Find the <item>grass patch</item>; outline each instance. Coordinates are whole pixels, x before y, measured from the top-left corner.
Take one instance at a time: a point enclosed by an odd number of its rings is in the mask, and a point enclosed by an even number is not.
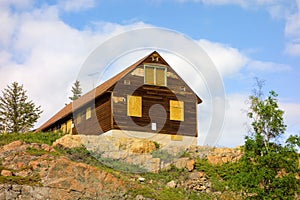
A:
[[[87,150],[84,146],[75,148],[65,148],[61,146],[56,146],[55,149],[60,155],[64,155],[66,156],[73,161],[78,162],[80,162],[94,166],[101,167],[102,167],[102,164],[95,158],[91,155],[90,151]]]
[[[47,151],[42,149],[38,149],[30,147],[27,147],[26,152],[33,156],[39,156],[44,155],[50,153]]]
[[[145,173],[146,171],[147,170],[138,165],[131,164],[127,163],[124,161],[117,160],[109,158],[102,158],[100,157],[96,159],[106,166],[112,169],[119,171],[131,173]]]
[[[187,178],[188,174],[188,171],[184,169],[178,169],[173,166],[171,166],[171,169],[167,171],[162,171],[158,173],[145,173],[141,175],[145,178],[147,179],[145,180],[152,180],[159,183],[159,186],[164,185],[169,182],[173,180],[177,180],[178,181],[180,177],[183,180]]]
[[[160,200],[171,200],[169,199],[176,200],[187,200],[191,199],[198,200],[209,200],[216,199],[215,195],[211,194],[197,192],[191,191],[187,191],[182,188],[168,188],[163,186],[162,188],[158,189],[157,189],[151,185],[147,184],[144,185],[139,185],[138,187],[134,188],[130,188],[128,192],[128,193],[134,200],[137,195],[142,195],[143,197],[148,198]]]
[[[105,170],[112,173],[114,170],[126,172],[144,173],[147,171],[141,167],[137,165],[128,164],[128,163],[122,161],[116,160],[109,158],[102,158],[98,155],[97,154],[93,154],[89,151],[83,146],[81,147],[73,148],[69,148],[57,147],[55,148],[57,152],[58,152],[65,155],[72,160],[72,161],[85,163],[99,168],[100,169]]]
[[[155,158],[159,158],[163,161],[168,163],[169,162],[173,161],[174,157],[175,156],[173,156],[165,150],[156,150],[152,152],[151,153],[152,157]]]
[[[39,132],[35,133],[33,132],[29,132],[27,133],[8,133],[0,134],[0,146],[3,146],[17,140],[21,140],[23,142],[28,143],[32,143],[45,144],[52,145],[53,142],[58,139],[62,137],[63,135],[62,133],[44,132]]]
[[[34,174],[32,175],[27,177],[15,176],[0,176],[0,184],[11,184],[26,185],[37,186],[41,186],[43,185],[39,182],[41,181],[39,174]]]

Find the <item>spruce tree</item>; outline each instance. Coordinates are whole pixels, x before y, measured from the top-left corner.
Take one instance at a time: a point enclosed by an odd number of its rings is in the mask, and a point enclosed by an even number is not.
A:
[[[32,128],[42,112],[39,105],[37,108],[32,101],[29,101],[26,92],[23,88],[23,85],[19,85],[16,81],[10,85],[12,86],[7,86],[2,93],[2,97],[0,97],[0,132],[14,133],[17,132],[24,132],[28,131]]]
[[[68,98],[73,101],[81,97],[82,91],[81,86],[80,88],[80,83],[77,79],[72,87],[72,91],[71,89],[73,96],[71,97]]]

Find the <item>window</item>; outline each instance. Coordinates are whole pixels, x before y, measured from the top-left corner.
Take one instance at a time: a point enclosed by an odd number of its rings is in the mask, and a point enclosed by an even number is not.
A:
[[[142,97],[138,96],[134,96],[128,95],[127,98],[127,115],[129,116],[138,117],[142,117]]]
[[[184,102],[182,101],[170,100],[170,120],[179,121],[184,121]]]
[[[166,80],[166,68],[161,66],[157,66],[145,65],[144,70],[145,70],[144,75],[144,83],[147,84],[152,85],[165,86],[167,85]]]
[[[88,107],[86,110],[86,120],[91,118],[91,107]]]
[[[77,114],[76,121],[78,125],[81,121],[81,115],[79,114]]]

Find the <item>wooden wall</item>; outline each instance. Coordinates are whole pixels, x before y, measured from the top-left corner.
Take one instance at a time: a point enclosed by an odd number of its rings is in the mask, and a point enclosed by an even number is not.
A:
[[[73,129],[73,134],[97,135],[105,132],[111,130],[112,126],[111,105],[111,93],[108,92],[101,96],[95,99],[95,101],[85,106],[78,111],[74,113],[73,117],[75,126]],[[87,119],[86,118],[86,109],[91,106],[91,118]],[[77,121],[77,115],[80,114],[81,118],[81,120],[79,124]]]
[[[130,130],[138,131],[157,132],[151,129],[151,123],[153,122],[157,124],[157,130],[160,130],[159,133],[174,134],[190,136],[197,136],[197,97],[189,87],[185,83],[171,68],[167,66],[167,87],[151,85],[144,85],[144,66],[140,65],[130,73],[121,79],[117,84],[113,90],[113,129]],[[133,117],[127,116],[127,95],[142,96],[142,117]],[[178,121],[170,120],[170,100],[178,100],[184,102],[184,121]],[[151,113],[151,118],[150,120],[149,109],[156,104],[160,105],[164,109],[159,109]],[[160,108],[157,105],[156,108]]]

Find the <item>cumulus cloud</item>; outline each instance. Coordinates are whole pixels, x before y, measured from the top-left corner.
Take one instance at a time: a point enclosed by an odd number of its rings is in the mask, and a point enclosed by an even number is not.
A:
[[[76,29],[65,23],[61,20],[59,15],[62,8],[68,11],[78,11],[80,3],[86,9],[93,6],[94,1],[79,1],[73,4],[70,0],[63,4],[49,6],[45,5],[41,7],[33,8],[32,1],[2,1],[0,3],[0,21],[2,31],[0,35],[0,90],[14,81],[20,82],[28,92],[29,98],[33,100],[37,105],[42,105],[43,112],[42,117],[37,125],[40,125],[68,102],[68,98],[72,84],[76,79],[82,64],[90,53],[100,44],[108,38],[125,31],[148,26],[142,22],[135,22],[127,25],[123,25],[106,22],[94,22],[91,27],[87,27],[83,30]],[[229,45],[214,42],[202,39],[196,42],[205,50],[215,64],[222,77],[227,77],[239,72],[244,67],[251,66],[248,70],[279,71],[289,69],[287,65],[253,60],[248,57],[239,50]],[[244,121],[241,110],[244,106],[245,95],[234,94],[227,97],[226,118],[222,135],[220,139],[220,144],[233,146],[241,143],[243,137]],[[166,55],[167,59],[170,64],[177,63],[179,72],[192,87],[196,88],[200,95],[205,101],[201,106],[200,121],[200,143],[205,140],[205,130],[209,129],[210,118],[206,117],[211,113],[211,104],[209,101],[210,96],[204,83],[198,81],[192,78],[194,74],[191,71],[185,70],[186,63],[181,63],[170,55]],[[20,12],[14,12],[11,6],[18,8]],[[132,62],[136,61],[134,56]],[[130,60],[129,64],[133,64]]]
[[[248,94],[229,94],[226,98],[226,116],[224,122],[223,129],[219,140],[218,141],[217,146],[225,146],[234,147],[238,145],[243,145],[244,141],[244,137],[250,133],[251,122],[247,116],[247,111],[249,106],[248,101]],[[299,116],[300,110],[300,104],[291,102],[279,101],[279,108],[284,110],[284,121],[287,126],[286,132],[284,136],[281,140],[283,142],[287,139],[289,135],[294,135],[300,133],[300,120]],[[200,123],[201,130],[205,131],[205,125],[201,120]],[[203,141],[199,140],[199,142],[201,145]],[[207,137],[204,135],[200,137]],[[204,126],[203,128],[202,123]]]
[[[196,2],[211,5],[225,5],[229,4],[234,5],[238,5],[245,8],[250,8],[254,6],[259,6],[272,5],[278,3],[278,0],[277,1],[275,0],[177,0],[180,2]]]
[[[247,110],[249,105],[246,104],[248,97],[248,95],[244,94],[229,94],[226,98],[226,109],[225,118],[223,126],[223,130],[219,139],[218,144],[220,146],[225,146],[234,147],[238,145],[243,145],[244,141],[244,137],[249,133],[249,125],[250,123],[248,118],[247,117]]]
[[[283,0],[176,0],[182,3],[189,2],[202,3],[208,5],[215,5],[219,6],[226,5],[236,5],[241,7],[245,9],[254,9],[252,8],[261,9],[265,9],[270,15],[272,17],[276,19],[281,19],[285,20],[285,34],[287,41],[286,47],[284,51],[288,54],[294,56],[300,56],[300,0],[293,0],[289,1]]]
[[[89,9],[95,6],[95,1],[93,0],[64,0],[60,0],[58,4],[63,10],[68,11],[75,12]]]
[[[81,65],[92,50],[96,48],[99,44],[108,38],[129,28],[140,27],[143,23],[138,22],[129,26],[125,26],[108,23],[109,29],[105,34],[102,29],[97,29],[97,26],[93,29],[78,30],[66,24],[59,18],[59,6],[44,6],[40,8],[26,9],[15,13],[9,6],[1,8],[1,28],[3,31],[0,35],[0,47],[1,51],[0,58],[0,90],[15,81],[20,82],[28,92],[29,97],[38,105],[42,105],[43,113],[38,125],[42,123],[68,102],[68,97],[70,94],[70,89],[79,72]]]
[[[285,33],[288,38],[289,38],[289,42],[287,43],[285,52],[289,54],[290,55],[296,56],[300,56],[300,1],[298,0],[297,3],[297,7],[294,13],[289,14],[287,17],[287,21],[285,29]]]
[[[215,65],[218,69],[220,73],[223,77],[237,73],[240,69],[241,67],[245,66],[249,59],[239,51],[239,50],[228,45],[223,44],[209,41],[208,40],[201,39],[198,43],[206,52],[210,57]]]
[[[287,127],[286,134],[287,132],[285,139],[290,135],[293,135],[300,134],[300,119],[299,115],[300,111],[300,104],[289,102],[281,102],[279,105],[281,109],[283,109],[285,113],[284,114],[285,123],[286,123]]]
[[[251,61],[249,61],[247,65],[247,69],[250,71],[255,71],[268,72],[272,72],[272,73],[276,72],[280,72],[289,71],[293,69],[288,65],[284,64],[280,64],[272,62],[265,62],[253,60]]]
[[[230,76],[238,74],[242,68],[246,68],[250,72],[274,73],[283,72],[293,70],[289,65],[280,63],[276,63],[268,61],[256,60],[252,59],[246,55],[240,50],[229,45],[214,42],[202,39],[197,42],[204,50],[212,60],[218,70],[220,74],[223,78],[230,77]]]

